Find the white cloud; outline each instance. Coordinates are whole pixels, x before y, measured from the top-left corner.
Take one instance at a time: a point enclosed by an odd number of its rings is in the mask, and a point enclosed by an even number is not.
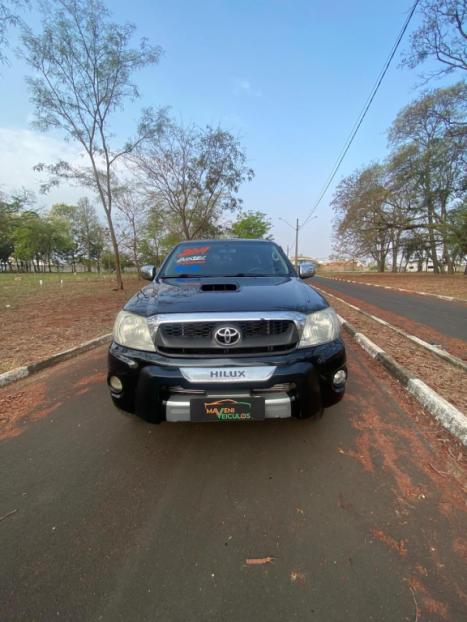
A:
[[[262,93],[261,90],[253,86],[249,80],[241,78],[235,78],[233,81],[233,93],[235,96],[239,96],[243,95],[255,97],[261,97]]]
[[[34,191],[40,205],[50,205],[57,202],[74,202],[81,196],[88,194],[84,189],[64,183],[46,195],[39,195],[40,184],[45,181],[44,175],[34,171],[33,167],[40,162],[51,163],[61,160],[77,163],[83,161],[83,156],[78,147],[49,135],[26,129],[8,128],[0,127],[0,190],[7,193],[23,188]]]

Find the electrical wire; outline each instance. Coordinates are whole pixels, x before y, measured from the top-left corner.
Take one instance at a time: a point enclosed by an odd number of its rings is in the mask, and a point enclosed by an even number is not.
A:
[[[420,0],[416,0],[413,5],[394,44],[388,57],[371,91],[359,116],[356,121],[342,150],[338,157],[325,185],[313,207],[301,226],[305,226],[312,216],[321,202],[335,177],[361,126],[387,72],[401,42],[419,3]]]

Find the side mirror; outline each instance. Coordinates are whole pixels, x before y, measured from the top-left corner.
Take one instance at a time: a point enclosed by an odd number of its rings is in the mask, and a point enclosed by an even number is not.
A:
[[[140,274],[142,278],[151,281],[154,279],[156,273],[156,269],[154,265],[145,265],[140,268]]]
[[[299,275],[301,279],[305,279],[313,277],[315,274],[315,266],[313,263],[309,262],[302,262],[301,264],[300,262],[298,269]]]

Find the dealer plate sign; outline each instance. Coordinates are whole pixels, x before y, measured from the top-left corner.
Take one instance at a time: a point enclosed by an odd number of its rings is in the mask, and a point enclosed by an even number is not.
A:
[[[190,415],[191,421],[202,422],[208,422],[212,421],[223,422],[244,422],[254,420],[261,420],[265,418],[265,403],[264,398],[258,397],[247,397],[239,396],[238,398],[228,397],[223,398],[219,397],[193,398],[190,401]]]

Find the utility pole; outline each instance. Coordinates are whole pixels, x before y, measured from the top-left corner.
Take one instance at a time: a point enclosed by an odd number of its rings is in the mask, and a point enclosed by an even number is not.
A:
[[[295,268],[298,268],[298,245],[299,225],[299,220],[297,217],[296,221],[295,236]]]
[[[317,218],[316,214],[315,216],[309,217],[301,226],[297,217],[295,226],[289,223],[288,221],[281,217],[278,219],[284,222],[295,231],[295,256],[294,260],[295,268],[298,268],[298,260],[299,232],[302,227],[309,221]],[[287,257],[289,253],[289,246],[287,246]]]

